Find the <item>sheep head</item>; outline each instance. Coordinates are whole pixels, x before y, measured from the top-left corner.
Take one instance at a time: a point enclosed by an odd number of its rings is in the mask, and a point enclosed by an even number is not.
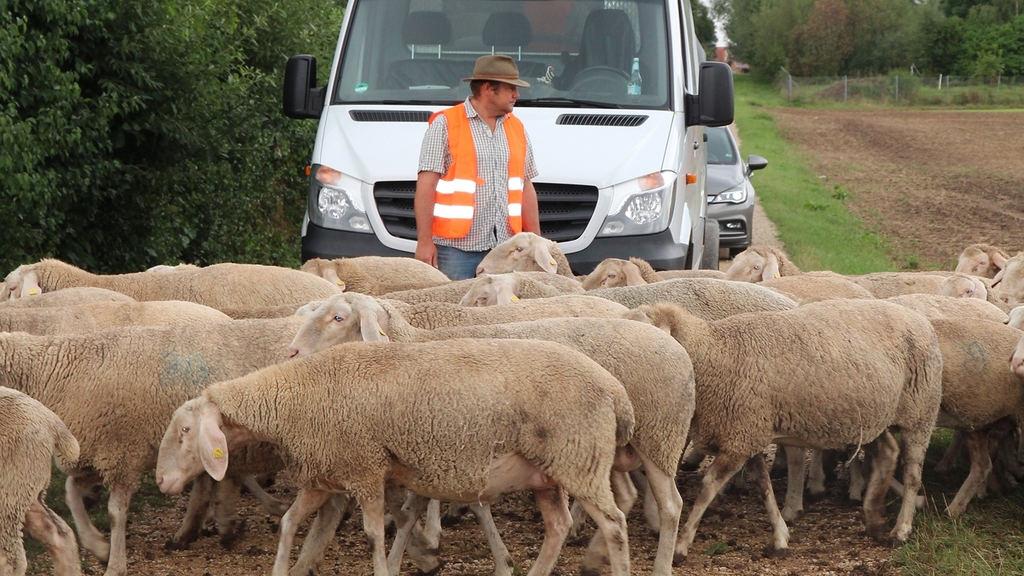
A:
[[[388,326],[389,316],[382,306],[373,297],[357,293],[343,293],[332,296],[310,313],[299,329],[289,346],[288,353],[290,358],[307,355],[341,343],[360,341],[389,341],[383,326]]]
[[[519,301],[519,277],[512,273],[490,274],[479,277],[473,284],[461,300],[460,305],[470,307],[481,307],[513,303]]]
[[[490,250],[477,267],[476,275],[505,273],[517,271],[540,271],[557,274],[557,262],[553,255],[556,249],[556,243],[533,233],[527,232],[521,232]]]
[[[590,290],[598,288],[608,288],[626,286],[635,286],[647,284],[641,274],[639,266],[635,262],[614,258],[606,258],[592,272],[583,279],[582,283],[584,290]]]

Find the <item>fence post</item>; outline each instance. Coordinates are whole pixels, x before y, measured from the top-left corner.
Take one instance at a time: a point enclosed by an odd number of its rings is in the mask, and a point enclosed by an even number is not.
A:
[[[895,102],[898,103],[899,101],[899,78],[898,74],[895,78]]]
[[[788,73],[787,77],[788,81],[788,101],[791,102],[792,100],[792,75]]]
[[[937,89],[940,90],[942,89],[942,79],[943,75],[941,72],[939,75],[938,81],[938,85]]]
[[[848,76],[844,74],[844,98],[843,102],[845,103],[847,102],[848,92]]]

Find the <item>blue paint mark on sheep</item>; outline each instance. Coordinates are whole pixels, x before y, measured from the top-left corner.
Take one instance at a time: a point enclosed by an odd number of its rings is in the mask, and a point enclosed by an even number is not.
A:
[[[201,354],[194,352],[181,353],[167,352],[163,356],[163,369],[159,377],[159,382],[162,387],[189,385],[196,388],[201,388],[210,383],[211,379],[210,369]]]

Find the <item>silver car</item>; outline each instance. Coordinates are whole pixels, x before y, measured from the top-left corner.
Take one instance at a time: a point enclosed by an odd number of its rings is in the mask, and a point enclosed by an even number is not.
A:
[[[740,161],[738,147],[729,127],[710,127],[705,129],[707,144],[707,168],[706,185],[708,218],[717,220],[720,231],[720,247],[723,257],[726,250],[730,259],[751,245],[755,191],[749,179],[753,171],[766,168],[768,161],[759,155],[748,155],[746,162]]]

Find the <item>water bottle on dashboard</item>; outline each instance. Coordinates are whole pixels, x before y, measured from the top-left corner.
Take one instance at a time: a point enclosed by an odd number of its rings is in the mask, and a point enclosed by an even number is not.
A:
[[[639,58],[634,56],[630,76],[627,86],[627,95],[633,96],[637,96],[641,95],[641,88],[642,80],[639,69]]]

